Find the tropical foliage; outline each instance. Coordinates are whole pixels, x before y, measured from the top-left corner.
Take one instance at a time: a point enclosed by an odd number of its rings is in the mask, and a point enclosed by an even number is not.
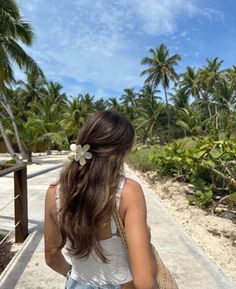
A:
[[[28,152],[25,145],[21,140],[15,118],[11,108],[8,92],[9,92],[7,85],[15,81],[14,73],[12,66],[12,62],[16,63],[17,65],[27,73],[35,71],[43,76],[43,73],[35,62],[25,51],[19,43],[21,43],[30,46],[32,43],[34,35],[31,25],[27,22],[23,20],[18,7],[14,0],[0,1],[0,104],[2,108],[8,116],[12,124],[18,146],[21,152],[22,156],[27,158]],[[0,130],[9,151],[14,158],[17,158],[12,146],[4,129],[4,125],[2,119],[4,116],[4,112],[1,112],[0,126]]]
[[[232,205],[236,200],[236,163],[235,159],[236,155],[236,137],[228,140],[216,140],[207,137],[205,138],[197,138],[192,142],[192,146],[188,146],[190,142],[178,141],[174,141],[170,144],[163,147],[156,147],[139,149],[132,152],[129,161],[135,167],[144,171],[156,171],[161,176],[166,175],[171,176],[175,179],[191,183],[196,189],[195,194],[189,197],[189,204],[196,204],[202,207],[206,207],[211,204],[213,201],[228,195]]]
[[[141,168],[156,170],[162,175],[170,175],[174,177],[194,184],[199,191],[189,201],[205,207],[210,204],[216,195],[227,196],[234,194],[236,177],[235,166],[236,149],[235,145],[236,123],[236,65],[223,69],[224,61],[218,58],[209,58],[199,67],[187,66],[185,71],[177,72],[177,67],[181,60],[181,55],[171,53],[164,43],[148,51],[149,55],[144,57],[141,61],[141,65],[146,66],[140,75],[145,78],[143,86],[138,89],[133,87],[124,88],[119,97],[99,98],[88,93],[79,93],[74,96],[69,96],[63,89],[62,85],[46,78],[36,62],[26,52],[23,47],[31,45],[35,37],[31,25],[23,19],[15,0],[0,1],[0,132],[8,151],[15,160],[20,161],[13,147],[17,146],[20,153],[20,158],[31,161],[32,152],[41,148],[49,154],[53,148],[61,149],[68,148],[69,143],[74,142],[78,131],[84,123],[87,117],[95,111],[109,109],[123,114],[130,119],[136,129],[138,145],[151,147],[135,151],[131,156],[130,160],[139,164]],[[26,81],[15,79],[13,68],[13,61],[26,75]],[[185,139],[185,145],[181,145],[178,139]]]

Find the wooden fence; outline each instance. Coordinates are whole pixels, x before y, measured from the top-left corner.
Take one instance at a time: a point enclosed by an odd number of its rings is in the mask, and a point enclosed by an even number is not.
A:
[[[27,188],[27,166],[24,164],[17,164],[11,165],[5,164],[1,164],[0,167],[1,167],[0,172],[0,177],[4,176],[10,173],[14,173],[14,199],[11,201],[14,201],[14,209],[15,229],[15,243],[24,242],[28,235],[28,211]]]

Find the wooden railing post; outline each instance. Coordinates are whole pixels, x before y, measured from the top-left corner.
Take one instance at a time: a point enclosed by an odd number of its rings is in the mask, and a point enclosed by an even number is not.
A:
[[[15,241],[16,243],[20,242],[24,242],[24,241],[28,235],[28,210],[27,189],[27,167],[25,166],[18,170],[14,171],[14,194],[16,199],[15,200],[15,226],[16,224],[15,233]]]

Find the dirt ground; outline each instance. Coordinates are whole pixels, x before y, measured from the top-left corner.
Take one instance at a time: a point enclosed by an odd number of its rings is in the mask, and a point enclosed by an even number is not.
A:
[[[11,234],[0,246],[0,274],[2,273],[7,266],[8,264],[20,248],[23,245],[14,243],[14,234]]]
[[[142,173],[135,171],[140,177],[141,182],[146,182],[151,189],[158,195],[164,207],[168,209],[169,212],[184,229],[187,233],[205,252],[209,257],[224,273],[224,274],[236,284],[236,224],[230,220],[213,215],[206,211],[196,206],[190,206],[188,203],[187,197],[193,189],[190,185],[172,180],[168,178],[161,178],[152,173]]]

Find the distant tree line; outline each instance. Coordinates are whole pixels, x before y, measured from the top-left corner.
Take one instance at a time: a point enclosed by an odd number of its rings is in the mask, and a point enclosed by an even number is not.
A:
[[[25,51],[22,44],[30,46],[35,38],[31,25],[23,20],[20,12],[14,0],[0,1],[0,132],[8,151],[14,160],[21,161],[13,149],[13,144],[17,144],[22,158],[31,161],[31,155],[38,145],[43,145],[50,155],[52,148],[67,148],[71,142],[75,140],[78,131],[90,114],[96,111],[108,109],[122,113],[130,119],[136,128],[138,141],[144,144],[164,144],[174,139],[190,136],[196,136],[213,135],[217,140],[222,134],[228,139],[236,125],[236,65],[226,69],[222,69],[223,60],[216,58],[206,60],[206,64],[197,69],[189,66],[180,75],[176,71],[176,67],[181,59],[179,54],[171,55],[167,47],[163,44],[156,48],[149,51],[149,56],[143,58],[141,62],[145,67],[141,75],[147,76],[143,86],[138,92],[133,88],[125,88],[121,97],[102,98],[98,99],[88,93],[69,96],[63,92],[63,88],[60,83],[48,80],[38,65]],[[15,79],[12,65],[13,61],[26,75],[26,81]],[[160,96],[159,87],[163,87],[165,102]]]

